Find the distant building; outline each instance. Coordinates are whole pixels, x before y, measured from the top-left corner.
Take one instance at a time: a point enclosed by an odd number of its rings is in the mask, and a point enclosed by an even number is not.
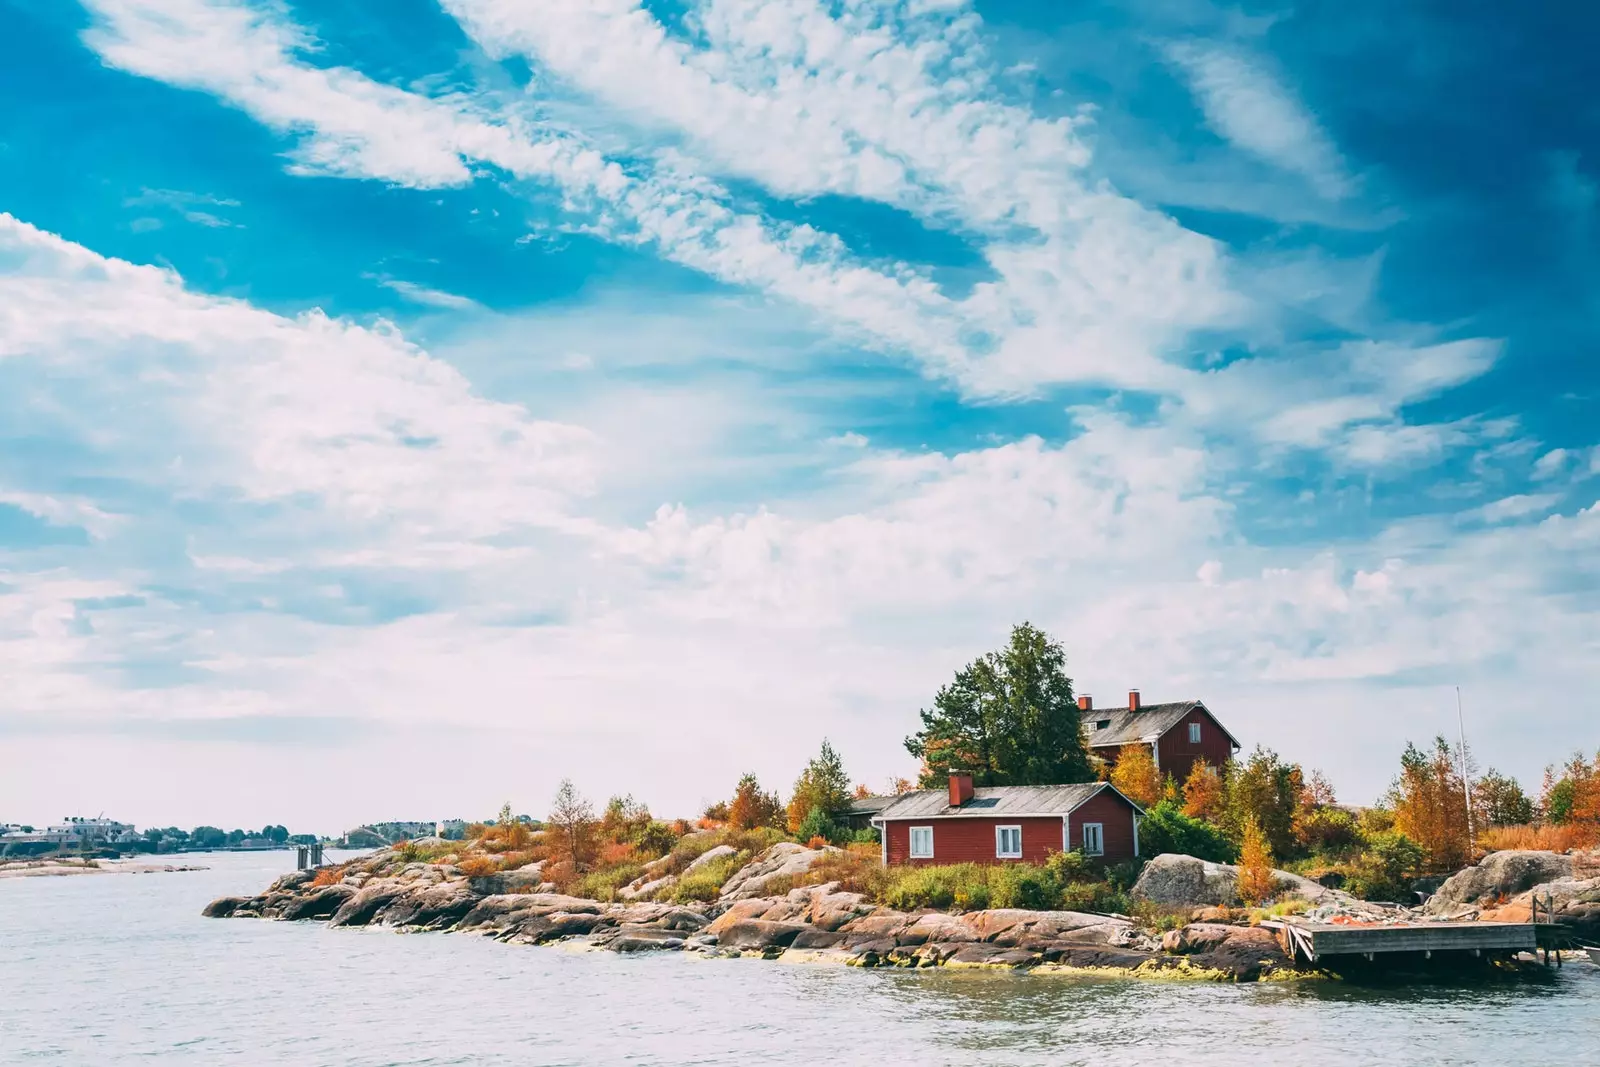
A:
[[[125,833],[131,833],[134,829],[133,824],[124,824],[114,820],[103,818],[68,817],[63,823],[52,825],[47,828],[46,834],[72,842],[79,843],[94,841],[113,842]]]
[[[435,825],[435,832],[437,836],[449,840],[458,840],[462,838],[468,823],[464,820],[456,819],[439,820]]]
[[[1132,744],[1150,746],[1156,764],[1163,776],[1170,775],[1181,787],[1198,761],[1219,769],[1242,747],[1215,715],[1198,699],[1157,704],[1142,704],[1138,690],[1130,690],[1127,707],[1096,709],[1089,695],[1078,697],[1080,715],[1091,751],[1111,764],[1115,763],[1123,747]]]

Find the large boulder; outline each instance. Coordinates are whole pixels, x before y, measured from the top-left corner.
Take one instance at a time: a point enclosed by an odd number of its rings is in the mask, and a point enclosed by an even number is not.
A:
[[[1256,927],[1229,927],[1230,934],[1204,951],[1188,957],[1196,967],[1225,972],[1238,981],[1253,982],[1275,971],[1291,971],[1295,966],[1270,931]]]
[[[760,950],[788,947],[800,933],[808,929],[806,924],[778,922],[755,919],[748,919],[725,926],[718,935],[718,944],[723,947]]]
[[[731,846],[725,844],[716,846],[699,855],[683,869],[683,875],[688,875],[724,858],[738,854],[737,850]]]
[[[1135,898],[1171,908],[1194,908],[1212,906],[1235,907],[1239,902],[1237,888],[1239,870],[1236,866],[1208,861],[1185,855],[1163,854],[1152,859],[1144,867],[1132,891]],[[1286,871],[1273,870],[1277,898],[1282,899],[1302,899],[1314,904],[1338,904],[1359,909],[1364,906],[1356,898]]]
[[[831,846],[813,850],[792,842],[781,842],[764,851],[727,879],[722,888],[719,900],[727,902],[762,896],[770,883],[776,879],[794,877],[804,874],[820,859],[839,850]]]
[[[1489,854],[1477,865],[1463,869],[1450,877],[1428,901],[1424,908],[1426,914],[1436,917],[1454,912],[1465,906],[1480,907],[1506,901],[1537,886],[1573,877],[1574,857],[1558,853],[1526,850],[1509,850]]]
[[[202,911],[202,916],[210,918],[225,918],[233,916],[241,907],[253,899],[249,897],[229,896],[216,899],[209,903]]]
[[[325,920],[331,918],[344,903],[357,892],[356,888],[341,883],[315,889],[283,906],[279,913],[280,918],[286,920]]]
[[[533,862],[512,870],[470,879],[472,891],[484,896],[504,894],[532,892],[544,884],[543,871],[547,861]]]

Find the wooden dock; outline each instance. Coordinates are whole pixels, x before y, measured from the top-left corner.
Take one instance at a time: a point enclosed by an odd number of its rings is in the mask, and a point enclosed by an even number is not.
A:
[[[1274,931],[1286,953],[1297,960],[1312,964],[1362,959],[1371,962],[1386,954],[1415,954],[1427,960],[1441,953],[1458,953],[1473,957],[1508,956],[1521,952],[1535,952],[1542,940],[1536,923],[1471,922],[1441,922],[1370,926],[1268,921],[1260,925]]]

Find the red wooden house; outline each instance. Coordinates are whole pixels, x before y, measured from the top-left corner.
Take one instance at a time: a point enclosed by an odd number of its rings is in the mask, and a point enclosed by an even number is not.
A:
[[[1147,705],[1142,704],[1138,690],[1131,690],[1127,708],[1094,709],[1092,697],[1085,695],[1077,699],[1090,750],[1113,765],[1122,748],[1130,743],[1152,746],[1155,763],[1164,776],[1169,774],[1181,785],[1188,777],[1195,762],[1203,761],[1219,770],[1239,749],[1241,745],[1201,701],[1193,700]]]
[[[951,772],[948,790],[921,790],[896,797],[870,821],[880,830],[884,864],[947,864],[965,862],[1042,862],[1050,853],[1078,849],[1111,862],[1137,857],[1139,807],[1108,783],[974,788],[971,774]]]

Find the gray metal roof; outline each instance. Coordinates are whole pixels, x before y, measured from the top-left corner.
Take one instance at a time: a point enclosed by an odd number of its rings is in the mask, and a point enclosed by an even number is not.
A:
[[[1199,699],[1184,701],[1145,705],[1135,711],[1125,707],[1121,708],[1094,709],[1082,712],[1081,716],[1091,748],[1118,747],[1130,743],[1153,740],[1161,736],[1197,708],[1204,710],[1237,748],[1240,744]],[[1104,728],[1096,728],[1100,722],[1107,723]]]
[[[975,789],[973,798],[959,807],[950,807],[948,789],[922,790],[905,794],[897,798],[879,813],[878,819],[896,819],[946,817],[979,817],[1054,816],[1065,815],[1102,790],[1116,791],[1107,783],[1094,782],[1062,785],[980,787]]]
[[[893,795],[873,795],[867,797],[853,798],[845,812],[852,815],[875,814],[898,798]]]

